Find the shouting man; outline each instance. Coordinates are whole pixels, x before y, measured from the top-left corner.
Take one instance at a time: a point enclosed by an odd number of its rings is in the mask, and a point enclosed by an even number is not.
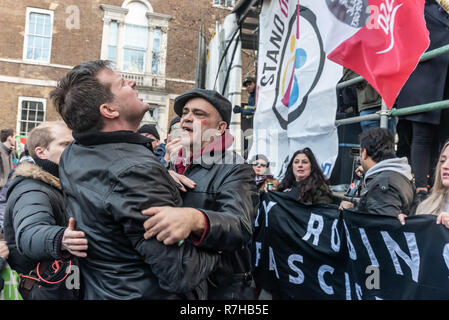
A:
[[[243,158],[228,149],[233,144],[233,138],[227,130],[230,124],[232,107],[230,102],[217,92],[203,89],[193,89],[176,98],[173,110],[181,117],[181,143],[183,147],[178,156],[175,167],[178,174],[182,174],[194,181],[194,188],[183,195],[184,204],[186,208],[154,207],[142,212],[151,216],[145,224],[147,237],[154,237],[167,244],[174,243],[188,237],[200,248],[222,252],[222,259],[217,271],[208,278],[209,299],[254,299],[251,287],[251,263],[249,246],[253,232],[253,223],[258,203],[258,197],[254,172],[250,166],[244,163]],[[194,231],[204,225],[207,227],[200,238]],[[195,225],[194,221],[203,221],[201,225]]]

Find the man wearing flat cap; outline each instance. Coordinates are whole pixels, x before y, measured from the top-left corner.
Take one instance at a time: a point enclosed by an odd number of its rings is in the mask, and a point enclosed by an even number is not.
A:
[[[253,232],[253,223],[258,202],[258,194],[256,189],[254,172],[250,166],[244,163],[243,158],[228,149],[234,141],[228,129],[231,118],[231,102],[215,91],[196,88],[186,92],[175,99],[174,110],[181,118],[181,143],[184,149],[179,152],[175,167],[176,173],[185,175],[196,183],[193,189],[183,193],[184,207],[192,207],[191,211],[170,207],[154,207],[143,211],[143,214],[151,216],[144,224],[146,230],[145,237],[155,237],[166,244],[176,243],[187,238],[200,248],[221,252],[221,261],[217,269],[208,279],[208,299],[254,299],[253,291],[250,287],[251,279],[251,262],[249,246]],[[192,235],[190,230],[204,230],[201,237]],[[198,226],[190,221],[202,221],[197,216],[203,216],[202,225]]]

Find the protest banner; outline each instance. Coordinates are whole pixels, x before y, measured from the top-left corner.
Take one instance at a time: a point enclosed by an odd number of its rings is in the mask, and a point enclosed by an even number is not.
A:
[[[273,174],[278,177],[283,176],[290,157],[296,150],[307,147],[312,149],[325,175],[329,177],[338,154],[338,138],[335,120],[337,105],[336,85],[342,76],[342,67],[326,58],[321,27],[327,23],[317,12],[305,6],[309,1],[271,1],[265,0],[260,15],[260,30],[257,90],[257,107],[254,119],[254,138],[249,157],[258,154],[266,154],[270,160]]]
[[[253,252],[255,266],[254,275],[257,285],[273,293],[274,299],[383,299],[449,299],[449,232],[444,225],[436,225],[436,217],[432,215],[423,215],[408,217],[404,227],[396,218],[349,211],[340,212],[335,205],[305,205],[283,193],[277,192],[262,193],[259,210],[255,222],[256,231]]]

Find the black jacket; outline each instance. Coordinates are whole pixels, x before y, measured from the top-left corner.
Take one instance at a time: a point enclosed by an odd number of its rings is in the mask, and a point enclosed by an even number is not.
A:
[[[409,78],[402,89],[397,99],[397,108],[402,108],[444,100],[446,77],[449,76],[448,72],[449,68],[449,54],[444,54],[437,57],[419,64]],[[426,1],[425,12],[426,25],[429,31],[430,43],[427,52],[443,46],[449,44],[449,14],[444,11],[434,0]],[[408,120],[439,125],[441,110],[435,110],[433,111],[414,114],[403,117]]]
[[[209,279],[209,299],[244,299],[248,297],[241,297],[241,284],[247,282],[250,278],[250,272],[252,268],[249,246],[253,233],[253,225],[259,200],[254,171],[250,165],[244,164],[244,160],[234,152],[226,151],[214,154],[211,158],[204,158],[189,165],[184,173],[188,177],[197,183],[195,188],[183,194],[184,206],[198,209],[206,214],[210,224],[210,230],[198,247],[222,251],[222,259],[217,271]]]
[[[219,254],[196,249],[188,240],[181,246],[175,245],[167,246],[153,238],[148,240],[143,239],[144,229],[143,224],[148,217],[142,215],[141,210],[154,206],[180,206],[182,201],[174,181],[153,153],[151,149],[151,140],[130,131],[117,131],[119,132],[73,134],[76,140],[68,146],[61,157],[60,166],[60,175],[67,206],[68,214],[76,219],[78,229],[85,232],[89,245],[86,259],[80,259],[80,266],[85,299],[162,299],[181,298],[177,293],[186,293],[193,289],[214,270],[219,259]]]
[[[367,171],[364,184],[365,189],[362,189],[360,201],[356,210],[367,213],[397,217],[401,213],[412,215],[416,206],[414,197],[415,191],[411,179],[410,167],[407,163],[406,157],[385,160],[380,162],[374,167]],[[370,170],[375,173],[370,174]]]
[[[5,236],[10,252],[8,259],[10,266],[18,272],[28,274],[36,265],[40,261],[56,259],[61,259],[65,256],[61,251],[61,240],[68,221],[65,211],[64,200],[58,178],[34,164],[24,162],[17,167],[7,194],[7,204],[5,214],[4,228]]]

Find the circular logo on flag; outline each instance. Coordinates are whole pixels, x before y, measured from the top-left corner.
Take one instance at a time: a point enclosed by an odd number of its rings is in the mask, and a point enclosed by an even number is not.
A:
[[[280,55],[280,59],[276,87],[276,93],[272,108],[282,128],[286,131],[287,125],[300,117],[306,107],[309,95],[317,84],[322,74],[326,58],[323,47],[322,39],[316,23],[316,17],[312,11],[305,7],[300,6],[300,16],[294,14],[290,19],[287,34]]]
[[[360,28],[366,25],[368,19],[370,15],[369,4],[369,0],[326,0],[327,5],[329,9],[336,18],[346,24],[352,27],[356,28]]]

